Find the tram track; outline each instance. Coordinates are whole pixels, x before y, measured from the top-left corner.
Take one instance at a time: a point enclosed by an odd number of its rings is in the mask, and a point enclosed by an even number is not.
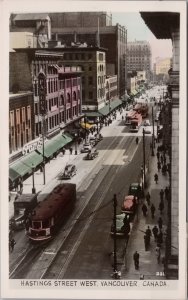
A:
[[[98,169],[98,164],[94,168],[95,171],[88,176],[87,180],[91,179],[89,177],[93,177],[91,182],[89,183],[95,187],[95,189],[91,188],[87,186],[85,179],[83,183],[85,185],[84,192],[79,192],[79,190],[83,190],[82,185],[78,188],[78,192],[79,196],[78,202],[80,202],[78,209],[74,211],[71,217],[71,221],[67,224],[67,228],[60,231],[54,239],[47,244],[47,246],[43,245],[41,250],[41,245],[33,246],[28,250],[23,258],[10,274],[10,278],[36,278],[36,276],[29,276],[33,273],[32,270],[28,270],[28,266],[36,270],[37,278],[47,278],[53,273],[50,269],[54,262],[57,258],[60,253],[64,255],[64,268],[68,267],[68,264],[75,252],[80,242],[81,244],[82,235],[84,235],[87,230],[88,225],[82,221],[82,222],[77,219],[81,219],[82,213],[87,215],[88,209],[91,210],[91,203],[95,190],[99,186],[101,182],[110,171],[111,169],[112,175],[110,182],[109,179],[109,174],[108,176],[107,183],[105,183],[105,191],[98,191],[99,194],[96,196],[100,199],[95,206],[94,204],[94,210],[98,209],[102,202],[103,196],[110,187],[112,181],[115,174],[114,166],[109,166],[109,168],[104,168]],[[74,247],[67,258],[66,250],[62,251],[66,242],[68,245],[68,239],[72,229],[75,233],[79,232],[83,232],[77,242],[73,241],[72,243]],[[125,140],[122,136],[119,142],[117,139],[121,137],[116,137],[108,146],[108,148],[115,149]],[[105,152],[100,161],[103,166],[105,160]],[[63,269],[62,267],[59,276],[62,276]],[[54,247],[53,246],[54,241],[58,244]],[[114,157],[114,163],[118,158]],[[128,138],[126,142],[131,140]],[[93,193],[90,192],[93,189]],[[54,251],[50,251],[51,248]],[[83,230],[80,229],[81,226]],[[58,239],[60,241],[57,243]],[[94,214],[91,220],[92,221]]]

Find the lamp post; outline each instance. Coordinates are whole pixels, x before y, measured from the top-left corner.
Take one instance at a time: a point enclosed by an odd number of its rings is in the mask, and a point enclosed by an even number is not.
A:
[[[46,105],[46,77],[43,71],[42,70],[39,72],[38,79],[38,86],[39,104],[39,112],[42,117],[42,131],[43,151],[42,150],[43,156],[43,170],[44,186],[46,181],[45,178],[45,164],[44,147],[44,143],[45,127],[45,123]]]
[[[87,141],[87,134],[86,121],[87,120],[86,115],[84,115],[84,119],[85,127],[85,144]]]
[[[75,155],[77,155],[77,133],[75,133]]]
[[[117,201],[116,194],[114,194],[113,202],[114,210],[113,222],[114,224],[114,251],[113,255],[114,253],[113,257],[114,261],[113,262],[113,268],[114,276],[116,276],[117,270],[117,258],[116,254],[117,250],[116,239],[116,215]]]
[[[156,155],[154,153],[154,146],[155,148],[154,143],[154,122],[153,109],[153,105],[152,107],[152,125],[153,129],[152,138],[152,156]]]
[[[143,188],[147,187],[146,186],[145,173],[145,131],[143,127]]]
[[[34,169],[34,164],[32,164],[32,181],[33,185],[32,190],[32,194],[36,194],[35,184],[34,175],[35,167]]]

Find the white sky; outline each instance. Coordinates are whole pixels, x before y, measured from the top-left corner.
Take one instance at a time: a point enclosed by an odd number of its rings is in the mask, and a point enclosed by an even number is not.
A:
[[[135,12],[131,13],[119,13],[113,12],[112,15],[112,21],[114,26],[117,23],[127,28],[127,31],[128,41],[141,40],[146,40],[150,43],[152,50],[152,63],[154,62],[156,57],[160,57],[164,58],[168,57],[172,57],[172,44],[171,40],[164,40],[156,39],[152,32],[150,30],[146,25],[141,17],[139,13]]]

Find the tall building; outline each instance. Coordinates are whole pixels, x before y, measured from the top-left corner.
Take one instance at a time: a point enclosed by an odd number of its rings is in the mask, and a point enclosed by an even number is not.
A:
[[[179,132],[179,83],[180,61],[180,14],[171,12],[142,12],[141,16],[156,38],[161,39],[171,39],[173,48],[172,67],[169,71],[169,81],[168,90],[171,101],[165,105],[165,120],[164,124],[165,128],[164,132],[168,139],[167,144],[170,153],[170,174],[169,183],[171,190],[171,196],[168,202],[168,221],[166,242],[165,271],[166,277],[170,279],[178,279],[179,240],[178,231],[179,233],[179,209],[178,211],[179,203]],[[162,23],[162,27],[158,25]]]
[[[112,16],[104,12],[80,12],[78,13],[50,13],[49,15],[51,20],[52,30],[52,39],[62,41],[60,42],[66,46],[71,46],[72,43],[82,43],[86,42],[88,46],[102,47],[107,49],[106,56],[106,75],[117,75],[118,81],[118,92],[119,96],[124,96],[126,89],[126,66],[125,62],[127,43],[127,31],[125,27],[118,24],[112,27]]]
[[[135,41],[137,40],[130,42],[127,43],[127,71],[146,71],[146,76],[147,80],[150,80],[151,72],[151,47],[148,41]]]

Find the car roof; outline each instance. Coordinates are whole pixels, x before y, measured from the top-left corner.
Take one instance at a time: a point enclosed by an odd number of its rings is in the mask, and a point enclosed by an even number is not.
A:
[[[125,195],[124,201],[127,200],[131,200],[131,201],[136,197],[133,195],[127,195],[126,197]]]

